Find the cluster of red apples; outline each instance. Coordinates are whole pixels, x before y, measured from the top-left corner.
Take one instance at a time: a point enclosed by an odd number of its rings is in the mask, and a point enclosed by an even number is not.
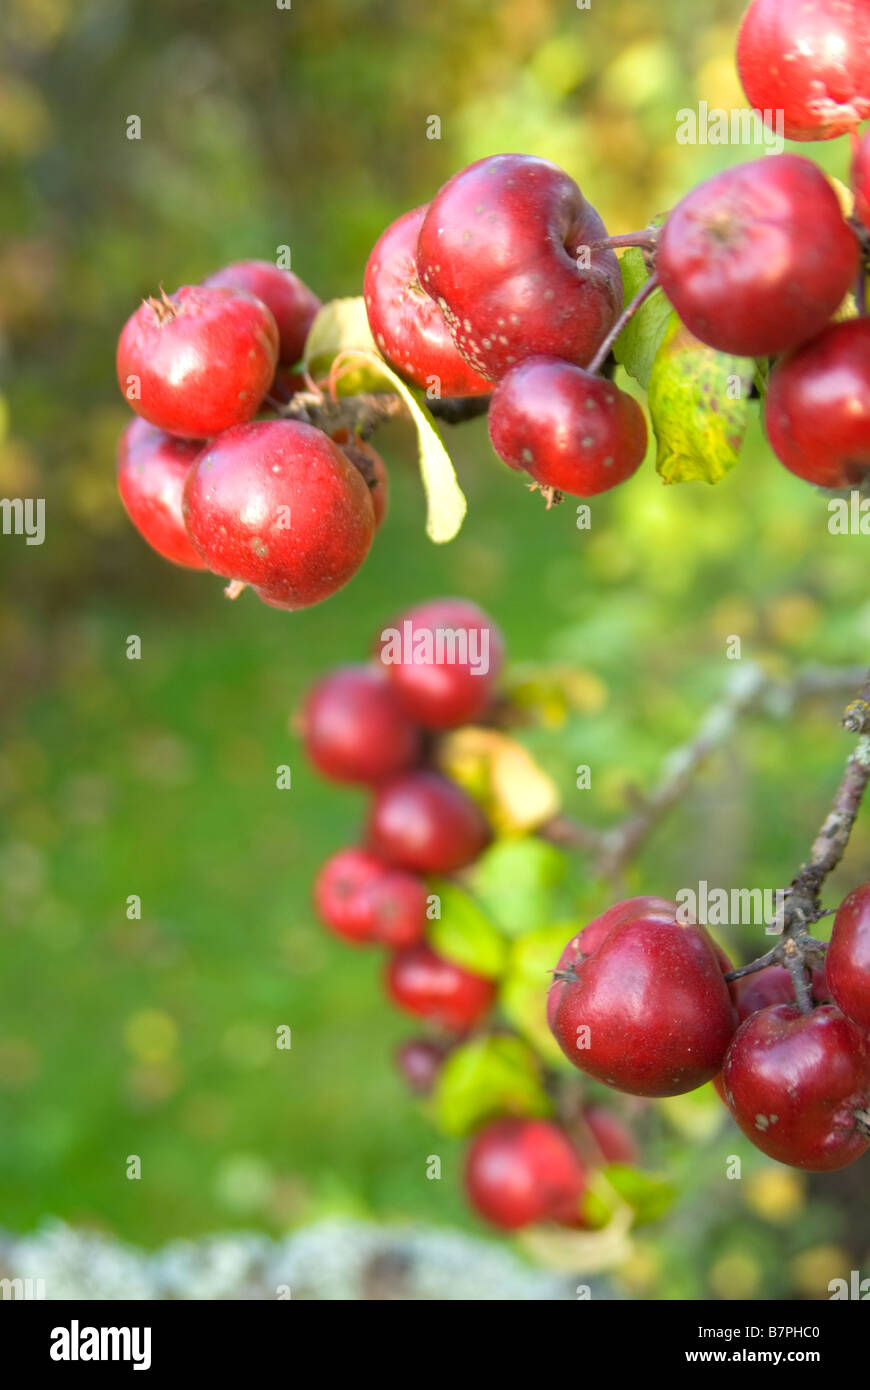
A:
[[[850,894],[837,911],[824,966],[812,970],[811,1007],[799,1008],[790,970],[775,964],[727,982],[732,964],[702,926],[681,922],[675,903],[645,896],[618,903],[589,924],[565,947],[548,994],[548,1018],[554,1037],[573,1065],[602,1083],[633,1095],[661,1097],[687,1093],[712,1080],[741,1129],[761,1151],[786,1164],[818,1172],[845,1167],[870,1147],[870,886],[868,882]]]
[[[292,610],[316,604],[341,588],[362,565],[387,506],[387,481],[383,463],[373,449],[342,432],[333,437],[307,423],[274,415],[306,382],[295,371],[320,301],[297,276],[265,261],[245,261],[225,267],[198,285],[147,299],[125,324],[117,349],[119,386],[137,415],[121,436],[117,460],[119,492],[129,516],[146,541],[166,559],[193,569],[210,570],[229,580],[231,596],[247,585],[268,605]],[[273,418],[253,418],[270,408]]]
[[[870,326],[865,307],[865,280],[870,222],[870,133],[858,138],[858,126],[870,116],[870,9],[865,0],[753,0],[744,15],[737,42],[737,67],[750,105],[788,139],[802,142],[828,140],[849,133],[854,144],[851,171],[855,218],[848,224],[832,186],[813,162],[791,154],[770,156],[724,172],[696,188],[672,211],[660,233],[655,258],[659,281],[682,321],[698,339],[721,351],[746,357],[775,359],[763,405],[767,436],[774,453],[792,473],[823,488],[838,489],[860,484],[870,467]],[[834,319],[849,290],[857,286],[858,317]]]
[[[870,321],[865,312],[864,272],[870,255],[870,131],[859,140],[858,125],[870,116],[870,7],[862,0],[753,0],[743,20],[736,53],[749,102],[772,121],[782,115],[786,137],[804,141],[852,134],[855,214],[847,221],[832,185],[813,162],[789,153],[761,158],[720,173],[689,192],[660,227],[610,238],[596,210],[564,171],[546,160],[522,154],[492,155],[458,172],[426,204],[402,215],[379,237],[366,266],[363,291],[372,335],[382,355],[407,380],[439,398],[489,396],[489,433],[497,455],[552,501],[565,492],[588,498],[633,475],[647,451],[647,426],[639,402],[599,373],[625,320],[620,269],[614,247],[643,245],[651,273],[692,335],[725,354],[773,362],[763,404],[768,437],[775,454],[791,472],[821,487],[840,489],[861,483],[870,467]],[[146,299],[122,330],[116,359],[121,390],[138,416],[124,432],[118,450],[118,487],[131,519],[151,545],[174,563],[223,575],[233,596],[246,585],[271,606],[295,610],[320,601],[341,588],[362,564],[386,506],[386,472],[376,452],[345,431],[335,437],[281,412],[307,379],[296,371],[319,300],[296,276],[265,261],[230,264],[199,285]],[[843,304],[857,285],[858,317],[844,317]]]
[[[870,1147],[870,883],[847,897],[836,916],[825,964],[812,970],[810,1010],[799,1008],[791,972],[776,964],[728,981],[732,964],[702,926],[683,922],[674,903],[648,896],[617,903],[570,939],[555,969],[547,1000],[548,1025],[567,1059],[594,1081],[630,1095],[647,1098],[680,1095],[713,1080],[739,1126],[762,1151],[785,1163],[813,1170],[839,1169]],[[451,1048],[473,1028],[498,1026],[496,984],[437,954],[426,941],[435,878],[462,874],[490,843],[491,830],[477,802],[438,769],[438,737],[491,715],[504,648],[493,619],[463,599],[440,599],[410,609],[380,635],[371,664],[337,668],[311,689],[301,714],[300,729],[310,761],[328,780],[365,787],[372,799],[361,843],[336,852],[322,868],[315,884],[315,903],[322,922],[344,941],[387,948],[386,991],[393,1004],[426,1022],[435,1034],[410,1040],[398,1052],[399,1067],[415,1092],[430,1091]],[[634,1139],[618,1116],[594,1104],[568,1125],[509,1114],[485,1125],[470,1143],[465,1186],[475,1210],[505,1230],[547,1220],[581,1228],[590,1171],[604,1163],[634,1161]],[[468,663],[438,662],[424,639],[462,630],[486,635],[490,658],[485,675],[474,676]],[[386,658],[394,633],[404,634],[406,661]]]
[[[489,434],[496,453],[511,468],[525,472],[550,501],[561,492],[590,497],[620,483],[638,468],[646,452],[647,432],[643,411],[633,398],[588,368],[617,321],[624,302],[619,265],[600,217],[572,179],[554,164],[528,155],[506,154],[485,158],[455,174],[427,205],[412,209],[387,228],[374,247],[365,272],[364,295],[370,326],[379,350],[401,374],[434,397],[492,395],[488,411]]]
[[[870,229],[870,133],[858,142],[857,126],[870,115],[870,8],[861,0],[754,0],[743,20],[738,45],[738,68],[752,106],[774,119],[782,112],[787,138],[818,141],[851,132],[856,143],[852,169],[856,221],[848,223],[833,187],[815,163],[791,154],[765,157],[723,172],[698,186],[677,205],[661,228],[610,239],[597,213],[566,173],[547,161],[523,155],[490,156],[455,174],[428,205],[411,210],[386,230],[372,252],[364,283],[370,324],[381,352],[411,381],[440,395],[493,393],[488,415],[491,442],[504,463],[527,474],[547,494],[595,495],[630,477],[645,456],[645,417],[634,399],[597,374],[621,322],[622,286],[614,246],[644,245],[650,269],[688,330],[703,343],[729,355],[775,361],[764,406],[770,446],[789,471],[824,488],[843,488],[861,482],[870,464],[870,320],[862,316],[839,322],[834,317],[863,273]]]
[[[422,1096],[432,1090],[445,1059],[459,1041],[493,1015],[498,985],[437,954],[426,941],[432,877],[455,875],[470,866],[491,841],[491,829],[478,803],[437,768],[438,738],[462,726],[485,721],[492,707],[505,647],[500,632],[489,616],[465,600],[439,599],[406,611],[387,632],[402,632],[408,653],[419,660],[386,661],[388,648],[382,633],[371,664],[338,668],[311,689],[300,715],[300,730],[310,761],[328,780],[365,787],[372,797],[363,843],[334,853],[321,870],[315,883],[315,904],[323,924],[345,942],[386,947],[385,988],[391,1003],[427,1024],[430,1033],[408,1040],[396,1053],[399,1069],[412,1091]],[[466,1188],[478,1213],[505,1230],[548,1219],[556,1202],[561,1218],[580,1226],[580,1203],[589,1170],[606,1162],[634,1162],[638,1153],[627,1126],[608,1108],[590,1104],[578,1118],[574,1142],[551,1122],[507,1116],[487,1125],[474,1138],[467,1157]],[[468,661],[442,662],[427,658],[426,637],[450,632],[472,634],[486,634],[487,671],[475,676]]]

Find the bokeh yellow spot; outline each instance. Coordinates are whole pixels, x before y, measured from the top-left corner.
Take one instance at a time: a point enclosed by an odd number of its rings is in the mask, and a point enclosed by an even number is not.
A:
[[[752,1297],[758,1292],[761,1282],[762,1273],[759,1263],[750,1255],[735,1251],[722,1256],[714,1262],[709,1273],[709,1285],[714,1294],[723,1299],[739,1299]]]
[[[847,1250],[833,1245],[819,1245],[806,1250],[795,1256],[791,1263],[792,1276],[797,1290],[808,1298],[829,1298],[829,1281],[838,1278],[848,1279],[853,1261]]]
[[[661,1263],[659,1253],[655,1247],[648,1243],[636,1242],[624,1261],[619,1265],[619,1274],[622,1281],[631,1291],[639,1293],[648,1291],[656,1287],[659,1279]]]
[[[130,1016],[124,1026],[124,1040],[129,1051],[140,1061],[146,1063],[157,1063],[167,1061],[175,1052],[178,1036],[177,1026],[171,1017],[163,1012],[155,1010],[144,1010]]]
[[[792,1219],[805,1205],[805,1183],[803,1177],[796,1172],[770,1168],[754,1174],[747,1180],[745,1188],[745,1202],[756,1214],[773,1223],[785,1223]]]
[[[820,607],[809,595],[801,594],[784,595],[769,606],[767,615],[769,625],[775,638],[784,643],[802,643],[819,625],[822,615]]]

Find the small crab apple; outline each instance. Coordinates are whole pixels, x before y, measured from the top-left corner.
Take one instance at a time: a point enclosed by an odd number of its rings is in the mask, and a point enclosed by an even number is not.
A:
[[[374,512],[369,490],[360,473],[326,434],[305,423],[285,419],[244,424],[222,434],[199,453],[188,477],[183,502],[186,527],[193,546],[211,571],[252,586],[276,606],[298,609],[317,603],[339,590],[359,568],[368,552],[374,532]]]
[[[423,769],[402,774],[376,789],[369,822],[369,836],[374,849],[396,865],[421,873],[449,874],[472,863],[489,843],[491,836],[489,825],[481,809],[464,790],[437,772]]]
[[[247,292],[262,301],[272,313],[277,325],[279,336],[278,362],[286,366],[293,366],[301,360],[309,329],[321,306],[321,300],[294,274],[266,260],[249,260],[230,264],[209,276],[202,284],[207,287],[226,287]]]
[[[364,909],[362,893],[366,886],[384,874],[383,860],[365,850],[353,847],[341,850],[329,858],[320,870],[315,881],[314,892],[315,905],[321,921],[337,935],[357,945],[374,941],[374,926],[371,914]]]
[[[865,0],[753,0],[743,18],[737,41],[737,65],[742,86],[751,105],[764,114],[769,125],[781,119],[785,138],[801,141],[829,139],[854,130],[860,122],[870,116],[870,11]]]
[[[491,1007],[496,993],[496,984],[436,954],[426,943],[421,942],[395,952],[387,966],[386,985],[388,996],[400,1008],[453,1032],[464,1032],[473,1027]]]
[[[647,895],[642,895],[616,903],[590,922],[575,936],[568,941],[561,954],[547,995],[547,1021],[552,1032],[557,1011],[570,984],[574,966],[579,964],[601,944],[613,926],[622,921],[647,915],[663,914],[669,920],[675,912],[675,904],[667,900]]]
[[[426,927],[428,898],[425,882],[410,872],[395,868],[370,851],[359,848],[348,848],[333,855],[322,868],[315,884],[315,901],[321,920],[337,934],[355,942],[376,943],[396,949],[415,944],[422,938]]]
[[[504,654],[504,639],[494,620],[476,605],[464,599],[444,598],[426,602],[402,613],[381,632],[378,642],[378,656],[408,715],[430,730],[442,731],[475,721],[483,715],[492,701]]]
[[[582,1117],[591,1134],[597,1154],[592,1157],[599,1162],[629,1164],[636,1164],[640,1156],[639,1149],[633,1134],[626,1124],[613,1110],[601,1105],[588,1105],[583,1111]]]
[[[771,374],[765,404],[765,421],[769,444],[780,461],[793,474],[820,487],[839,489],[860,485],[870,468],[870,319],[860,318],[833,324],[804,346],[780,361]]]
[[[427,1038],[414,1038],[402,1043],[396,1050],[394,1057],[397,1068],[411,1091],[418,1095],[428,1095],[433,1090],[451,1046],[444,1041]]]
[[[564,1131],[549,1121],[537,1119],[505,1118],[490,1124],[476,1135],[468,1150],[465,1172],[465,1185],[468,1198],[477,1212],[493,1225],[509,1231],[544,1221],[575,1221],[578,1216],[580,1199],[586,1186],[586,1171]]]
[[[761,1010],[742,1023],[728,1050],[722,1073],[723,1096],[738,1125],[759,1149],[780,1162],[817,1172],[842,1168],[861,1156],[870,1145],[865,1123],[860,1117],[870,1102],[870,1039],[833,1005],[822,1005],[805,1014],[795,1005],[778,1004]]]
[[[695,188],[671,212],[661,232],[655,261],[662,288],[688,330],[703,342],[723,352],[752,357],[787,352],[822,330],[851,287],[858,267],[858,240],[844,218],[835,192],[817,165],[798,155],[767,156],[721,172]]]
[[[427,209],[426,205],[406,212],[386,229],[375,244],[366,267],[364,282],[364,296],[369,323],[377,346],[390,363],[408,380],[440,397],[462,397],[485,394],[491,390],[491,382],[473,370],[458,351],[439,308],[419,283],[416,260],[416,250],[420,228]]]
[[[385,864],[381,874],[371,879],[361,890],[360,910],[371,925],[373,939],[382,945],[396,949],[413,945],[422,939],[427,923],[428,891],[424,880],[414,873]]]
[[[717,954],[704,927],[677,922],[675,904],[617,920],[603,936],[594,932],[588,953],[581,935],[581,955],[574,963],[566,980],[557,977],[552,988],[563,983],[550,1027],[558,1043],[573,1065],[605,1084],[638,1096],[678,1095],[702,1085],[719,1071],[736,1025],[736,1017]]]
[[[554,163],[530,155],[504,154],[484,158],[457,173],[440,189],[422,220],[416,256],[421,283],[438,305],[460,352],[478,373],[495,381],[522,358],[543,354],[586,365],[592,358],[621,312],[623,297],[619,265],[612,249],[595,245],[607,236],[603,222],[572,179]]]
[[[273,378],[278,353],[278,331],[272,312],[256,297],[234,289],[183,286],[172,295],[146,299],[125,324],[117,347],[117,375],[122,392],[136,413],[163,430],[187,438],[206,439],[253,418]]]
[[[864,1030],[870,1032],[870,881],[853,890],[843,901],[835,915],[830,944],[826,956],[826,973],[832,997],[844,1015]]]
[[[190,543],[182,517],[182,495],[188,472],[201,447],[198,441],[183,440],[165,433],[136,416],[122,433],[117,450],[117,479],[120,496],[127,513],[140,534],[160,555],[176,564],[194,569],[205,569],[205,565]]]
[[[301,726],[306,752],[323,776],[339,782],[374,784],[410,767],[419,761],[422,750],[422,733],[405,712],[394,690],[380,668],[367,666],[347,666],[335,670],[319,681],[308,694],[301,715]]]
[[[532,356],[505,373],[493,395],[488,418],[490,439],[497,455],[512,468],[525,469],[541,487],[584,497],[598,494],[624,481],[639,468],[646,452],[647,432],[643,411],[636,400],[610,382],[568,362]]]

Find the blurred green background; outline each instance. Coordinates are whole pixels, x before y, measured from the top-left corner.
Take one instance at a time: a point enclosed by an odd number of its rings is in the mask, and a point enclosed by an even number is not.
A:
[[[314,779],[287,722],[310,679],[337,661],[360,659],[395,604],[455,591],[488,606],[507,633],[513,662],[571,664],[582,674],[583,710],[532,736],[531,747],[565,790],[566,809],[602,825],[622,815],[628,783],[647,783],[733,673],[724,639],[739,633],[745,655],[785,674],[804,662],[860,663],[870,636],[866,538],[829,536],[824,499],[775,463],[755,421],[740,466],[720,486],[662,487],[652,465],[595,504],[592,532],[577,532],[570,504],[548,513],[491,454],[483,421],[453,429],[448,439],[470,506],[460,538],[443,549],[426,543],[411,431],[396,424],[377,438],[392,471],[392,512],[361,574],[327,605],[293,616],[222,596],[220,581],[176,570],[151,553],[126,521],[115,492],[113,452],[127,415],[113,376],[116,333],[143,294],[199,279],[225,261],[292,248],[294,269],[324,298],[359,293],[368,250],[384,226],[473,158],[513,148],[554,158],[575,176],[614,233],[641,226],[709,172],[760,151],[675,143],[678,107],[743,105],[732,64],[739,0],[597,3],[583,12],[570,0],[295,0],[290,11],[247,0],[5,0],[0,83],[0,346],[4,371],[0,495],[47,498],[46,544],[0,538],[3,739],[0,766],[0,1226],[25,1231],[49,1213],[145,1244],[235,1226],[278,1232],[333,1211],[479,1227],[464,1209],[457,1182],[462,1147],[435,1134],[392,1072],[390,1050],[415,1029],[383,1006],[378,957],[338,946],[312,920],[309,885],[319,861],[357,833],[361,798]],[[675,1177],[682,1198],[666,1220],[644,1231],[620,1277],[629,1294],[656,1297],[826,1296],[827,1279],[868,1265],[870,1228],[858,1170],[809,1182],[752,1154],[704,1101],[696,1113],[643,1119],[649,1161]],[[821,701],[782,723],[751,721],[644,851],[631,885],[670,895],[683,883],[774,887],[790,880],[825,809],[849,748],[834,701]],[[861,825],[827,900],[866,875],[870,835]],[[822,147],[824,167],[845,178],[847,143]],[[745,1154],[747,1182],[723,1182],[724,1154]],[[593,765],[592,790],[572,790],[576,763]],[[428,1153],[443,1156],[445,1180],[425,1181]],[[276,1025],[293,1028],[292,1052],[275,1051]],[[275,789],[276,767],[291,763],[293,791]],[[126,1155],[142,1156],[143,1181],[126,1180]],[[126,660],[127,635],[142,637],[142,660]],[[142,895],[142,921],[124,915],[131,893]],[[142,140],[126,139],[128,115],[141,116]],[[429,115],[440,115],[442,139],[425,138]]]

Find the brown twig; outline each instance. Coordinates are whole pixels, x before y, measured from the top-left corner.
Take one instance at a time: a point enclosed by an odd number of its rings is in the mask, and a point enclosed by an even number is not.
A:
[[[712,754],[727,743],[741,719],[761,709],[781,718],[803,699],[848,691],[865,680],[866,668],[843,668],[807,667],[789,681],[777,681],[755,666],[743,667],[720,700],[708,710],[692,740],[670,753],[657,785],[639,801],[638,807],[614,828],[602,830],[584,824],[562,813],[539,829],[542,837],[561,847],[578,850],[591,856],[593,872],[611,881],[618,881],[626,866],[670,812],[683,799],[695,775]],[[870,778],[870,762],[864,772],[858,746],[829,816],[816,839],[809,863],[820,884],[841,856],[859,803],[858,782]],[[796,894],[791,892],[793,913],[800,906]],[[837,858],[829,862],[842,841]],[[826,859],[820,856],[824,844]]]
[[[363,439],[368,439],[378,426],[389,420],[408,415],[407,405],[400,396],[392,392],[376,392],[334,397],[319,391],[300,391],[285,404],[269,401],[283,418],[302,420],[330,433],[345,429]],[[487,413],[490,396],[473,397],[434,399],[426,402],[431,414],[443,423],[456,425]]]
[[[587,368],[590,373],[598,372],[620,334],[647,299],[660,286],[657,276],[654,272],[645,282],[632,300],[625,308],[601,344]]]

